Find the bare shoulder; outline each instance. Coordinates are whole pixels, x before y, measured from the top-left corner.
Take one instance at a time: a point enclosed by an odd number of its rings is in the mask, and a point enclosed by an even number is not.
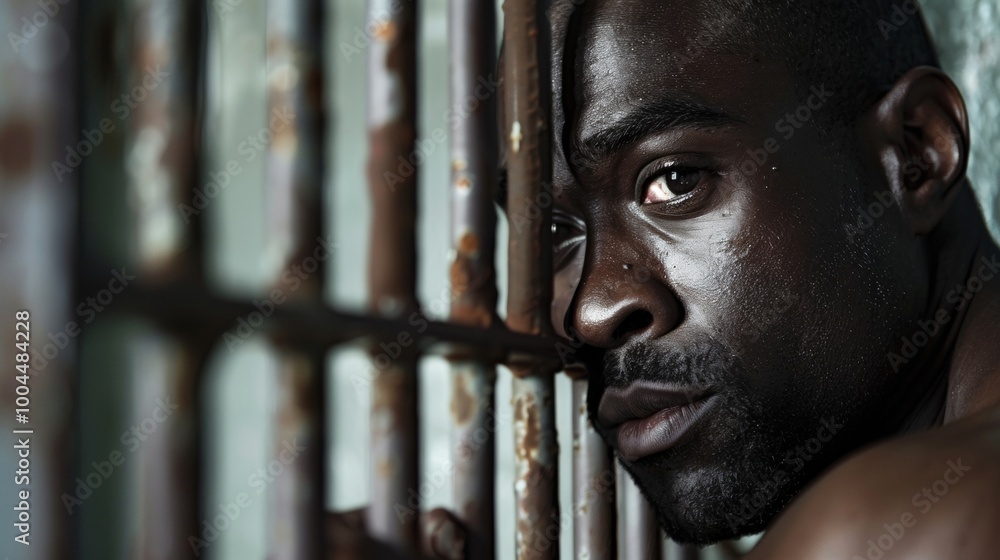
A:
[[[747,558],[753,560],[816,559],[885,560],[919,558],[995,559],[1000,548],[1000,408],[994,408],[943,427],[890,440],[862,451],[835,467],[800,495],[775,522],[764,538]]]

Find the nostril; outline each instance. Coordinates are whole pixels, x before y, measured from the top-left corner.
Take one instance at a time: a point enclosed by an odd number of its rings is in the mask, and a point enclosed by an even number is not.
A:
[[[621,338],[632,332],[640,332],[650,326],[653,322],[653,315],[649,312],[645,310],[637,310],[630,313],[614,331],[612,335],[615,343],[619,342]]]

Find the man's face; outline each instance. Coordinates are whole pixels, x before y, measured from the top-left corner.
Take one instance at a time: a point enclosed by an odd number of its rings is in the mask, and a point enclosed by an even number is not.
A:
[[[895,373],[886,357],[922,310],[928,288],[908,282],[921,262],[891,207],[867,229],[858,229],[858,214],[884,186],[877,179],[878,154],[868,154],[850,134],[824,134],[824,115],[840,92],[813,83],[805,95],[778,61],[728,40],[744,17],[710,17],[690,2],[589,1],[581,6],[565,52],[566,91],[554,100],[556,129],[564,127],[554,156],[556,273],[555,322],[598,352],[591,370],[590,410],[599,428],[653,504],[664,528],[675,540],[705,543],[759,531],[809,479],[845,452],[889,430],[906,367]]]

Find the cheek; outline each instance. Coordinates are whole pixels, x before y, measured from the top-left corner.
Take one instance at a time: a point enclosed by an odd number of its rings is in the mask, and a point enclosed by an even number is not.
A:
[[[683,237],[670,244],[672,249],[665,262],[670,279],[683,303],[689,323],[726,344],[734,353],[748,361],[748,367],[761,366],[758,356],[776,352],[771,346],[784,346],[796,342],[780,334],[789,325],[796,325],[794,330],[801,334],[801,328],[811,323],[803,318],[804,302],[816,292],[817,270],[823,268],[823,242],[814,238],[817,230],[809,215],[817,213],[815,209],[805,209],[803,200],[793,201],[783,195],[772,178],[762,177],[770,185],[742,185],[732,188],[724,203],[713,213],[686,227]]]
[[[759,225],[753,223],[754,212],[742,191],[734,190],[723,205],[712,213],[684,226],[662,249],[665,275],[682,303],[686,322],[722,334],[727,338],[735,335],[734,328],[746,322],[753,314],[747,312],[760,303],[763,294],[761,288],[773,284],[773,279],[767,280],[772,256],[766,251],[767,235],[761,233]]]

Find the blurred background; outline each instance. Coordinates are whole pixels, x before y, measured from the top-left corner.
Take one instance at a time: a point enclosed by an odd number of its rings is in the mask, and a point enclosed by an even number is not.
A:
[[[66,100],[38,84],[53,83],[74,87],[87,78],[65,73],[80,58],[71,23],[89,4],[75,0],[2,0],[0,7],[0,76],[0,320],[2,377],[0,387],[0,555],[12,560],[50,558],[57,546],[48,530],[68,514],[79,529],[83,558],[133,558],[131,543],[141,538],[134,487],[144,476],[145,463],[128,457],[80,504],[67,506],[61,495],[75,492],[74,484],[52,485],[65,466],[56,462],[61,450],[73,449],[80,474],[90,472],[114,450],[128,450],[119,436],[163,407],[155,388],[133,382],[136,374],[155,376],[155,368],[172,360],[174,350],[156,337],[147,324],[99,314],[81,338],[71,333],[66,347],[33,362],[32,395],[32,547],[15,544],[17,456],[14,449],[14,310],[31,309],[36,346],[61,338],[64,310],[78,307],[69,272],[73,257],[63,242],[74,237],[75,180],[58,181],[52,162],[64,156],[66,135],[78,138],[80,125],[65,131]],[[215,289],[234,296],[258,297],[268,285],[264,157],[250,158],[243,141],[268,126],[264,0],[217,0],[209,11],[205,172],[224,169],[228,161],[239,158],[243,168],[206,208],[209,277]],[[344,309],[365,310],[369,215],[366,181],[365,52],[352,47],[365,28],[364,0],[335,0],[327,3],[328,198],[328,238],[333,248],[325,291],[326,301]],[[208,416],[206,500],[214,508],[253,488],[250,477],[269,462],[271,419],[275,408],[274,361],[264,341],[252,339],[245,343],[220,345],[212,351],[204,400]],[[995,156],[1000,133],[1000,3],[996,0],[928,0],[921,2],[946,68],[965,94],[972,126],[973,152],[969,174],[995,235],[1000,236],[1000,158]],[[446,0],[421,2],[420,138],[427,140],[424,166],[420,167],[419,293],[426,315],[444,320],[448,310],[449,143],[434,141],[447,131],[448,75]],[[349,511],[368,503],[368,389],[343,375],[330,377],[328,509]],[[443,359],[427,358],[421,365],[423,473],[439,472],[450,458],[449,371]],[[498,558],[513,558],[513,443],[509,372],[501,367],[497,388],[497,446]],[[266,499],[252,502],[203,553],[210,558],[241,560],[266,557]],[[329,354],[330,371],[363,371],[369,366],[365,351],[347,349]],[[447,482],[432,484],[423,507],[449,506],[452,490]],[[498,245],[501,317],[505,306],[505,226],[502,222]],[[95,211],[112,223],[127,207],[111,199]],[[566,377],[557,378],[558,410],[570,409]],[[563,472],[568,472],[571,442],[561,436]],[[571,415],[561,414],[560,434],[570,434]],[[563,504],[570,502],[569,477],[562,477]],[[35,33],[23,27],[44,8],[49,16],[35,19]],[[91,107],[88,112],[116,115],[114,107]],[[93,161],[114,157],[110,142]],[[93,65],[118,65],[113,58],[88,61]],[[111,239],[110,244],[126,248],[132,239]],[[102,178],[99,163],[83,171]],[[79,411],[71,410],[74,391],[80,395]],[[571,547],[563,547],[563,559],[571,558]]]

